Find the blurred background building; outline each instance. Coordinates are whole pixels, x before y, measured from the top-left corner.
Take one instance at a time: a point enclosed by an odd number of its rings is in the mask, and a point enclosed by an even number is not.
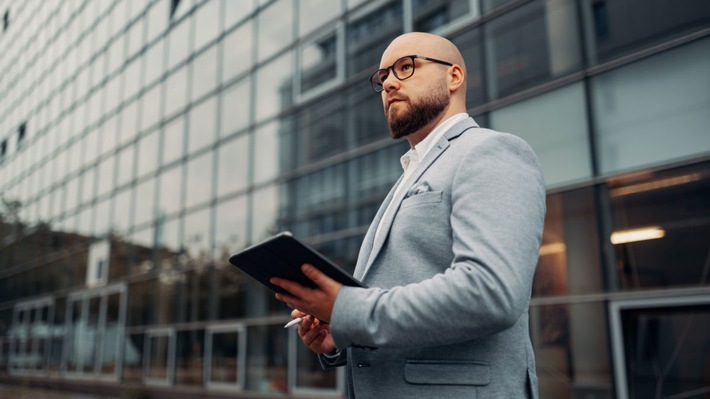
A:
[[[693,398],[710,396],[710,0],[625,0],[207,0],[0,0],[0,382],[122,394],[142,391],[167,397],[343,397],[343,370],[323,372],[292,330],[282,329],[289,310],[275,301],[270,293],[226,263],[229,254],[281,230],[290,230],[352,271],[361,239],[378,206],[401,171],[398,159],[408,144],[390,140],[379,98],[366,82],[390,40],[406,31],[430,31],[450,37],[463,52],[468,68],[468,109],[481,125],[521,135],[537,150],[546,176],[548,212],[530,313],[542,398]]]

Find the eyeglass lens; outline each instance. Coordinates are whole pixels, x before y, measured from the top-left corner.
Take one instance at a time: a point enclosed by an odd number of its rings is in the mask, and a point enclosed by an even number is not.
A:
[[[396,61],[391,67],[395,77],[401,80],[406,79],[412,76],[414,72],[414,65],[412,57],[403,57]],[[380,70],[372,77],[372,83],[375,88],[381,90],[383,83],[389,76],[389,68]]]

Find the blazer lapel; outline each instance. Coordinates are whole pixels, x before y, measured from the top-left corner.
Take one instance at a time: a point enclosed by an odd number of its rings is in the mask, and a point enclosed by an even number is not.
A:
[[[386,241],[390,231],[392,224],[402,202],[408,190],[401,190],[396,197],[393,195],[399,184],[414,184],[419,180],[422,175],[450,145],[449,141],[457,137],[465,131],[478,126],[473,119],[469,117],[461,121],[448,130],[430,150],[415,170],[410,180],[406,182],[402,182],[403,176],[398,180],[381,206],[369,229],[359,255],[356,270],[356,278],[362,280],[366,275]],[[394,208],[387,216],[387,218],[382,219],[385,211],[390,202]],[[378,240],[374,241],[375,233],[381,220],[382,225]],[[366,258],[363,256],[367,254]]]

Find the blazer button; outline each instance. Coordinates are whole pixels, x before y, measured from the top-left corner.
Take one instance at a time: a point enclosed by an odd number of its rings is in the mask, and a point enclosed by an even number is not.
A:
[[[370,364],[368,363],[359,363],[358,362],[357,367],[360,368],[370,367]]]

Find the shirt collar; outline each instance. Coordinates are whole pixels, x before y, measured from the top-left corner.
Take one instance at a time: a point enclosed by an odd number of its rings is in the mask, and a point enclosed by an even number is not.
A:
[[[460,113],[450,117],[435,127],[421,142],[417,144],[403,155],[400,159],[401,164],[405,172],[413,162],[417,163],[427,155],[429,151],[433,146],[453,125],[469,116],[467,113]]]

